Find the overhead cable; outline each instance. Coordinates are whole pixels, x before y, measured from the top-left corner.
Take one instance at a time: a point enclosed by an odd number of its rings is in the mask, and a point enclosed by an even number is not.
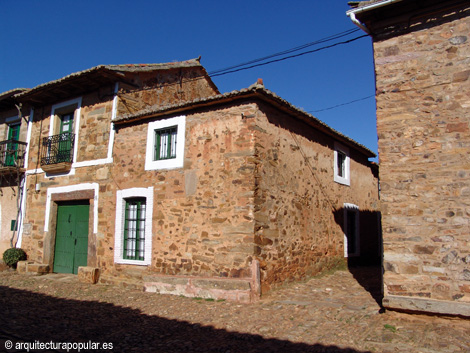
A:
[[[270,59],[276,57],[292,53],[312,46],[320,44],[347,36],[360,30],[356,28],[334,34],[324,38],[308,43],[289,49],[276,53],[268,55],[267,56],[255,59],[239,64],[227,67],[223,69],[215,70],[209,73],[210,76],[214,75],[248,65],[249,65]]]
[[[329,110],[337,108],[342,106],[351,104],[357,102],[365,100],[376,96],[374,95],[369,95],[369,96],[357,99],[347,102],[339,104],[325,108],[317,110],[311,110],[306,112],[311,113],[315,113]]]
[[[263,66],[274,63],[294,58],[328,49],[333,47],[341,45],[348,44],[357,40],[369,36],[367,35],[362,35],[345,41],[339,42],[319,48],[300,53],[273,60],[244,67],[240,67],[235,69],[222,72],[214,74],[209,72],[209,76],[214,77],[220,76],[241,71],[251,69],[256,67]]]

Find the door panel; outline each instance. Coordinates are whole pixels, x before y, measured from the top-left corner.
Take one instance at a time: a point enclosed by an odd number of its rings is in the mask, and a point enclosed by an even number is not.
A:
[[[88,236],[89,224],[88,220],[89,216],[89,206],[81,205],[77,210],[77,217],[75,225],[76,242],[75,246],[74,259],[74,273],[78,273],[78,266],[87,266],[88,240]]]
[[[56,241],[54,259],[54,272],[63,273],[72,273],[77,274],[79,266],[87,266],[88,234],[89,210],[89,205],[59,205],[57,212],[57,222]]]

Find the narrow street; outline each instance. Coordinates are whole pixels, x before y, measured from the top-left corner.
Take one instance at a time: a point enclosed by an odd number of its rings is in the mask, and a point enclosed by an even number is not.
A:
[[[19,342],[77,342],[112,343],[114,352],[378,352],[470,352],[470,320],[406,314],[388,311],[383,313],[378,303],[380,299],[380,283],[376,280],[377,268],[358,268],[313,278],[303,282],[290,283],[269,293],[256,303],[247,305],[228,302],[147,293],[129,288],[78,283],[76,276],[54,274],[34,277],[7,271],[0,273],[0,315],[2,322],[0,329],[0,350],[8,352],[26,351],[16,349],[6,350],[5,345],[8,340],[15,344]],[[50,351],[63,352],[67,350],[56,349]]]

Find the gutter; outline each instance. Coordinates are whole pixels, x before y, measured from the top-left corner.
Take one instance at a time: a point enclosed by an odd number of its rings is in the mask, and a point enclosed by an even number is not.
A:
[[[385,0],[383,1],[377,2],[361,7],[353,9],[347,11],[346,14],[356,26],[357,26],[368,34],[370,35],[371,33],[369,29],[362,23],[356,18],[356,14],[358,14],[388,5],[394,3],[400,2],[404,0]]]

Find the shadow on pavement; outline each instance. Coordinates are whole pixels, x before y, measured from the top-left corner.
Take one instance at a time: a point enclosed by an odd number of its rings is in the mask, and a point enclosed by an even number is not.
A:
[[[383,311],[382,300],[383,299],[382,282],[383,275],[381,266],[360,266],[352,264],[348,264],[348,269],[349,271],[360,285],[367,291],[368,291]]]
[[[57,298],[42,294],[0,286],[0,351],[17,352],[26,350],[5,350],[5,344],[9,339],[14,345],[19,342],[66,342],[70,343],[83,342],[112,343],[113,347],[112,352],[245,352],[358,352],[357,350],[317,344],[311,345],[276,339],[267,339],[258,335],[232,332],[207,326],[142,314],[139,310],[96,301],[82,301]],[[49,352],[66,352],[62,349],[56,349]],[[81,350],[95,352],[106,350]],[[42,350],[30,350],[30,352],[38,352]]]

